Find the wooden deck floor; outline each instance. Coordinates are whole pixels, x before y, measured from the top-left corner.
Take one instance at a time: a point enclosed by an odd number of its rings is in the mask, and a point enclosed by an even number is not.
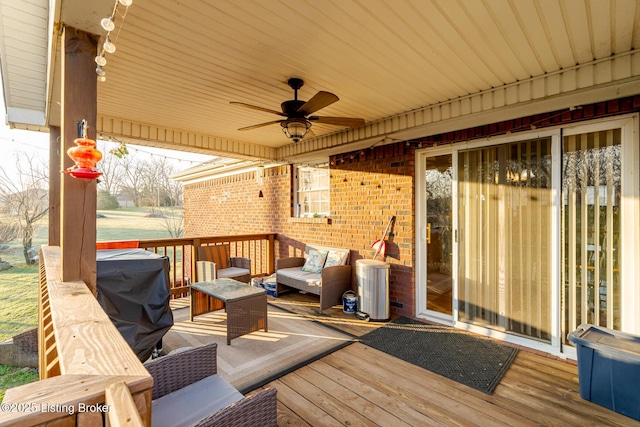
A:
[[[638,422],[580,398],[578,391],[576,367],[570,364],[521,351],[493,395],[488,395],[394,358],[357,342],[268,384],[278,389],[278,426],[431,426],[626,426],[640,425]]]
[[[541,426],[640,426],[639,422],[581,398],[579,394],[577,367],[575,363],[548,357],[522,349],[492,396],[488,395],[393,357],[360,343],[354,343],[268,384],[278,389],[278,426]],[[330,316],[315,316],[314,304],[297,301],[285,299],[280,303],[293,311],[302,312],[358,336],[378,325],[353,321],[353,315],[346,315],[336,308],[325,311]]]

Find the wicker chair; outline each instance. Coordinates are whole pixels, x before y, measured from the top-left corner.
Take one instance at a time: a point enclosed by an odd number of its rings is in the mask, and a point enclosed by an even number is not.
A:
[[[230,278],[248,284],[251,280],[251,259],[244,257],[230,257],[230,244],[222,244],[220,245],[200,246],[197,248],[196,281],[203,281],[221,278]]]
[[[152,395],[152,426],[166,425],[217,426],[277,426],[277,400],[275,388],[269,388],[258,391],[250,395],[244,396],[234,389],[227,381],[217,374],[217,343],[204,346],[175,351],[165,356],[146,362],[145,366],[154,379]]]

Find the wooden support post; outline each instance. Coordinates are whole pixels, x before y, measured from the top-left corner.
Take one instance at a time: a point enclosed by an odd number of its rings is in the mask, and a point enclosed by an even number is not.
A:
[[[98,37],[66,26],[62,32],[63,57],[62,62],[62,120],[61,157],[64,171],[73,165],[73,161],[66,155],[68,148],[75,146],[74,141],[78,136],[77,123],[86,119],[88,123],[87,137],[96,140],[97,99],[97,77],[95,71],[96,66],[94,60],[97,50]],[[61,258],[61,281],[83,280],[95,295],[96,289],[96,211],[97,197],[95,180],[77,179],[65,174],[61,177],[61,221],[60,236]]]
[[[272,234],[270,234],[268,240],[267,253],[266,255],[267,259],[267,271],[268,275],[274,274],[275,270],[275,236]]]
[[[61,178],[61,157],[60,153],[61,145],[61,138],[60,127],[56,126],[51,126],[49,130],[50,139],[49,158],[49,214],[48,237],[48,246],[60,246],[60,204],[61,190],[60,186]]]

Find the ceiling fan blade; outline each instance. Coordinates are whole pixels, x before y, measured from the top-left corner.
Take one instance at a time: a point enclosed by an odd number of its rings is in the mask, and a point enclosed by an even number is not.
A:
[[[308,120],[319,123],[324,124],[343,126],[354,128],[358,128],[364,126],[365,122],[362,118],[336,117],[320,116],[313,116],[308,118]]]
[[[278,114],[276,115],[287,117],[284,113],[274,110],[248,104],[240,102],[230,102],[230,104],[244,107],[261,111],[268,112],[274,114]]]
[[[329,92],[324,91],[320,91],[298,109],[298,113],[303,113],[305,116],[319,110],[332,104],[339,100],[338,96]]]
[[[274,120],[276,121],[272,121],[264,123],[254,125],[241,128],[237,129],[240,131],[250,130],[266,126],[274,124],[276,124],[280,123],[284,120]]]

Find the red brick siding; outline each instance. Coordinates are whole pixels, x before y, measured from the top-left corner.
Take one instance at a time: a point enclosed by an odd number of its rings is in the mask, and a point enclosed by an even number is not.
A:
[[[185,234],[191,237],[226,234],[241,234],[271,232],[279,233],[276,257],[300,254],[307,242],[352,249],[353,285],[355,290],[355,260],[362,258],[371,258],[374,253],[370,245],[381,236],[390,217],[396,215],[396,221],[388,240],[386,260],[391,263],[390,282],[390,296],[392,312],[411,317],[415,316],[414,253],[415,241],[414,194],[415,150],[441,143],[451,143],[551,126],[638,111],[640,107],[640,95],[581,107],[571,111],[565,110],[516,119],[337,155],[330,158],[331,220],[292,218],[293,195],[292,166],[283,166],[265,170],[263,198],[258,198],[259,188],[253,172],[185,186]]]

